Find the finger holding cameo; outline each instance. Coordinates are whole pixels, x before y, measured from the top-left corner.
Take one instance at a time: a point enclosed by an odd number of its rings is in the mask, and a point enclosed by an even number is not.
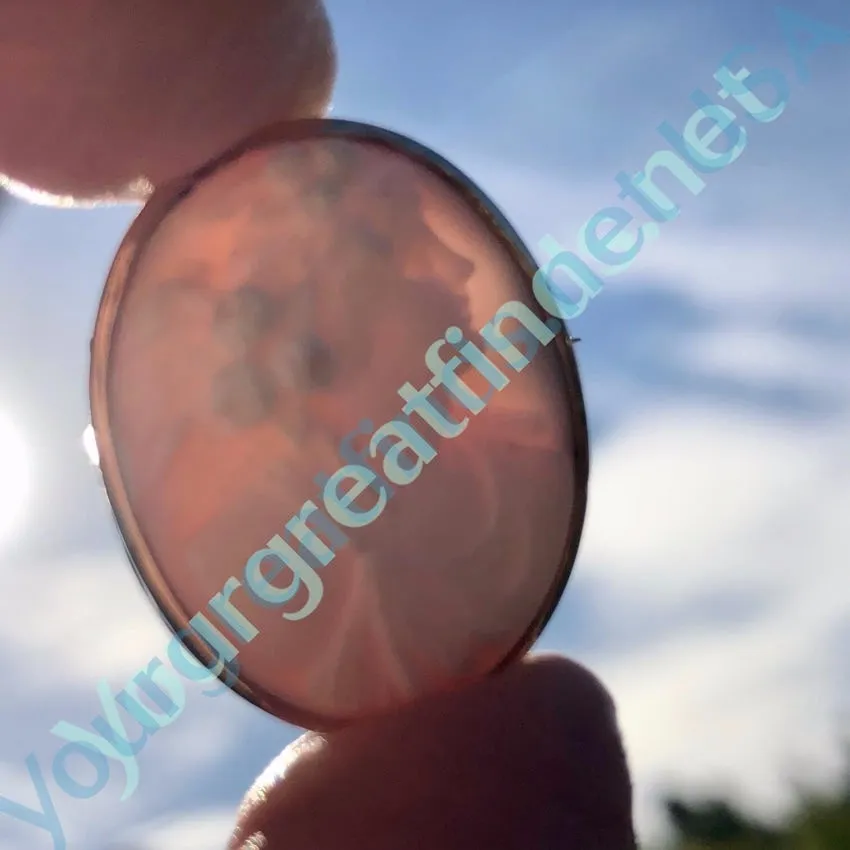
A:
[[[29,0],[25,3],[2,0],[0,7],[0,113],[5,117],[0,142],[0,173],[13,191],[44,203],[75,200],[143,198],[160,185],[191,172],[252,133],[274,122],[325,114],[336,74],[336,59],[330,24],[321,0],[183,0],[151,0],[138,4],[115,3],[111,0]]]

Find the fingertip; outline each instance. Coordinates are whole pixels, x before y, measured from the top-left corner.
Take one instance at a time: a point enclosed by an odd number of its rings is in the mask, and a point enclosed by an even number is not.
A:
[[[0,171],[12,192],[38,203],[63,206],[144,200],[152,190],[190,173],[265,126],[287,120],[321,117],[327,110],[336,77],[337,61],[330,21],[321,0],[208,0],[203,4],[150,0],[129,12],[120,4],[99,3],[100,13],[94,15],[87,4],[50,0],[21,4],[20,16],[0,22],[0,52],[7,60],[0,81],[0,109],[7,121],[0,139]]]
[[[247,797],[231,847],[239,849],[249,836],[262,835],[271,849],[321,850],[345,846],[349,850],[418,846],[457,850],[486,845],[491,850],[601,849],[632,850],[635,846],[631,809],[631,782],[610,694],[595,675],[581,665],[557,656],[546,655],[529,658],[498,675],[453,692],[434,696],[387,717],[357,724],[330,735],[307,735],[273,763]]]

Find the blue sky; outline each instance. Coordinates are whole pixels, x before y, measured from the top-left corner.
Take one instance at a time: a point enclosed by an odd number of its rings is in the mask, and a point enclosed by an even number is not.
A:
[[[333,115],[371,121],[414,136],[453,160],[491,195],[532,246],[547,232],[572,249],[579,226],[595,211],[616,202],[618,171],[636,172],[662,143],[654,128],[665,119],[679,128],[693,109],[687,97],[695,87],[713,93],[712,74],[728,51],[742,43],[755,46],[748,68],[779,67],[792,81],[788,107],[773,124],[748,123],[748,149],[697,197],[677,194],[682,210],[625,274],[614,277],[575,325],[592,431],[593,463],[588,524],[573,581],[539,646],[571,654],[598,670],[615,695],[636,780],[638,828],[648,838],[660,832],[657,795],[669,785],[688,791],[734,790],[767,816],[781,812],[793,791],[790,777],[827,784],[838,769],[836,741],[847,732],[850,584],[847,569],[850,503],[850,333],[850,290],[846,282],[850,45],[825,47],[811,56],[809,84],[798,83],[768,2],[689,4],[671,2],[567,4],[553,0],[438,0],[414,8],[389,0],[370,0],[368,17],[353,3],[330,3],[342,59]],[[0,409],[26,437],[31,487],[25,513],[0,544],[0,676],[8,684],[0,710],[0,794],[31,806],[36,800],[22,763],[33,750],[47,772],[58,742],[48,731],[59,719],[84,724],[100,710],[94,687],[104,677],[117,688],[166,643],[167,633],[130,574],[97,476],[82,452],[80,436],[87,423],[88,341],[102,281],[134,208],[57,211],[17,203],[0,230]],[[124,834],[143,848],[192,850],[223,841],[242,791],[295,732],[227,693],[211,700],[194,689],[180,721],[158,733],[140,756],[140,791],[122,804],[120,770],[104,793],[87,802],[55,795],[70,847],[103,850]],[[47,833],[0,815],[0,848],[51,847]],[[805,13],[850,30],[850,11],[840,2],[810,2]]]

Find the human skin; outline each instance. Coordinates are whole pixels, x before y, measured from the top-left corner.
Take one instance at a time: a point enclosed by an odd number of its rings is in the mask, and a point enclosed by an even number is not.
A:
[[[635,847],[631,816],[631,785],[610,697],[592,673],[565,658],[526,659],[501,674],[409,706],[391,715],[320,736],[308,734],[286,750],[247,794],[230,847],[234,850],[472,850],[630,850]],[[189,172],[251,132],[274,121],[324,114],[335,77],[335,56],[326,16],[314,0],[150,0],[132,4],[124,0],[0,0],[0,172],[20,186],[77,201],[136,197]]]
[[[145,0],[140,4],[122,0],[0,0],[0,172],[47,193],[84,199],[145,194],[144,181],[157,185],[193,170],[261,126],[276,120],[321,115],[328,105],[337,65],[327,18],[319,0]]]
[[[632,850],[636,847],[632,831],[630,781],[616,726],[613,703],[600,682],[585,669],[561,657],[540,657],[522,662],[506,672],[456,692],[424,700],[379,721],[362,722],[330,735],[306,734],[283,752],[260,778],[245,799],[229,850],[472,850]]]

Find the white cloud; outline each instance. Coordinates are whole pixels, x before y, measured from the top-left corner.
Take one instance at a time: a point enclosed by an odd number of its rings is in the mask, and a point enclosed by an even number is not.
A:
[[[846,502],[850,494],[850,476],[834,463],[844,447],[844,427],[793,425],[731,411],[696,407],[657,409],[628,421],[598,453],[593,470],[587,528],[582,551],[583,559],[606,565],[606,578],[615,579],[610,592],[624,599],[645,599],[655,604],[681,604],[716,590],[770,592],[797,583],[797,559],[810,549],[814,531],[824,532],[822,509],[832,518],[832,505]],[[831,532],[836,543],[844,538],[843,525],[837,515]],[[801,536],[790,534],[800,528]]]
[[[850,374],[846,368],[847,346],[826,340],[814,338],[795,338],[764,327],[753,327],[743,323],[733,323],[720,329],[682,337],[677,341],[676,349],[683,365],[705,376],[729,378],[755,385],[782,384],[827,391],[845,400],[850,389]]]
[[[690,377],[688,397],[669,397],[663,389],[608,370],[587,391],[592,415],[602,411],[615,425],[594,447],[588,520],[576,580],[592,591],[597,630],[614,634],[630,623],[651,623],[651,633],[606,641],[607,649],[583,652],[582,659],[601,674],[615,694],[634,774],[638,825],[645,840],[662,833],[658,795],[665,791],[737,793],[758,812],[774,817],[792,802],[798,780],[822,786],[836,777],[850,710],[846,661],[850,602],[847,518],[850,514],[850,379],[847,343],[818,336],[810,327],[789,332],[787,321],[796,315],[821,318],[836,326],[850,320],[850,290],[846,285],[846,237],[836,229],[849,176],[836,134],[817,131],[834,121],[825,105],[841,85],[841,78],[796,92],[787,116],[755,133],[741,162],[710,178],[701,197],[676,196],[683,210],[642,253],[628,273],[612,280],[588,309],[604,315],[604,300],[619,292],[665,292],[680,298],[707,327],[699,332],[670,325],[653,340],[650,352]],[[481,183],[502,203],[532,244],[550,228],[567,250],[575,250],[577,228],[597,209],[616,202],[615,169],[638,168],[654,148],[651,141],[630,161],[556,178],[482,163]],[[831,402],[831,413],[815,413],[798,404],[785,415],[759,408],[756,393],[774,386],[815,393]],[[752,399],[736,401],[698,390],[706,379],[726,379],[754,390]]]
[[[202,809],[188,812],[176,818],[165,821],[156,821],[138,826],[121,835],[116,843],[123,850],[186,850],[223,850],[235,823],[236,811],[235,807],[219,809]]]
[[[708,628],[670,635],[663,645],[613,658],[597,658],[594,665],[617,696],[621,722],[636,782],[638,827],[645,838],[657,835],[660,826],[656,795],[662,791],[731,793],[757,813],[773,818],[794,801],[795,782],[816,780],[819,785],[838,775],[839,767],[841,692],[838,664],[831,654],[829,626],[835,627],[849,611],[799,611],[792,606],[743,627]]]
[[[850,464],[847,460],[846,439],[850,418],[804,425],[715,407],[674,407],[637,414],[597,448],[586,539],[581,553],[584,582],[595,586],[602,601],[597,616],[612,624],[638,614],[652,617],[661,632],[645,642],[636,641],[584,659],[601,674],[615,694],[636,780],[640,829],[645,836],[656,835],[660,827],[656,795],[659,789],[736,791],[758,811],[773,816],[792,800],[795,779],[823,781],[836,774],[847,684],[842,639],[850,613],[850,575],[847,570],[847,517],[850,513]],[[759,603],[748,613],[728,620],[716,606],[717,596],[746,594]]]
[[[781,310],[804,308],[817,312],[838,311],[845,317],[850,316],[850,291],[844,284],[846,273],[846,249],[840,241],[823,237],[803,227],[736,227],[727,225],[710,228],[681,227],[675,222],[666,226],[659,239],[647,246],[635,263],[635,271],[654,288],[668,288],[687,294],[701,307],[729,311],[744,308],[764,318],[775,316]]]
[[[6,565],[4,577],[5,592],[0,598],[0,642],[19,645],[15,660],[28,671],[28,688],[50,690],[69,684],[95,683],[102,678],[123,683],[166,647],[169,634],[133,576],[125,556],[117,549],[113,552],[81,554],[45,564],[11,563]]]
[[[15,648],[2,662],[13,698],[0,708],[0,722],[5,730],[3,760],[0,764],[0,795],[27,806],[37,805],[36,795],[23,763],[29,751],[36,752],[57,809],[69,847],[104,847],[130,823],[144,823],[167,810],[191,787],[204,788],[210,774],[232,777],[233,812],[242,791],[251,782],[250,767],[241,773],[233,768],[233,761],[260,766],[288,739],[289,730],[230,693],[208,698],[200,691],[222,687],[220,683],[198,684],[183,681],[187,696],[184,710],[171,725],[155,734],[138,755],[139,785],[127,801],[119,801],[125,785],[125,770],[116,762],[110,762],[110,784],[91,800],[73,800],[61,791],[51,776],[51,762],[63,742],[49,732],[60,719],[86,729],[91,719],[103,710],[94,687],[105,677],[114,693],[155,656],[163,657],[170,635],[136,581],[121,551],[76,555],[42,564],[9,564],[4,573],[4,594],[0,595],[0,646]],[[176,813],[172,832],[162,824],[151,828],[150,841],[138,847],[189,847],[189,837],[196,837],[198,847],[223,846],[234,814],[230,811],[228,822],[224,815],[214,821],[202,814],[185,821]],[[50,846],[49,834],[6,814],[0,817],[0,848],[8,838],[15,846]],[[269,748],[255,757],[242,751],[245,730],[265,728]],[[135,736],[138,729],[128,723],[128,734]],[[241,774],[244,787],[237,786]]]

